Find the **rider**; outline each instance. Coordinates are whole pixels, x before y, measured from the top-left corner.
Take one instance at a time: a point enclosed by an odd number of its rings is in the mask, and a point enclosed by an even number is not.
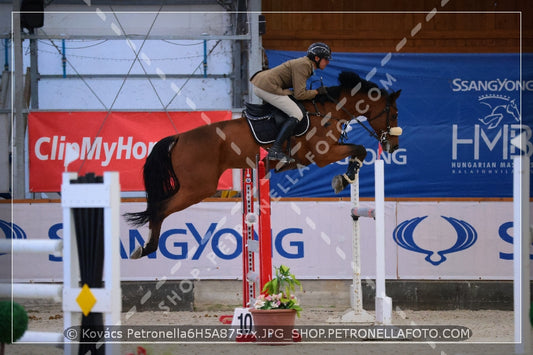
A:
[[[268,160],[278,160],[285,163],[290,163],[295,161],[282,152],[282,145],[293,133],[294,129],[298,123],[303,117],[303,113],[299,106],[288,96],[291,95],[297,100],[309,100],[314,98],[318,94],[326,94],[325,87],[321,87],[317,90],[307,90],[306,85],[307,79],[313,75],[315,69],[323,69],[328,65],[331,58],[331,51],[328,45],[319,41],[310,45],[307,51],[307,55],[300,58],[289,60],[271,69],[258,72],[252,76],[251,81],[255,95],[262,99],[266,102],[276,107],[288,115],[287,121],[283,124],[275,141],[269,150],[268,155]]]

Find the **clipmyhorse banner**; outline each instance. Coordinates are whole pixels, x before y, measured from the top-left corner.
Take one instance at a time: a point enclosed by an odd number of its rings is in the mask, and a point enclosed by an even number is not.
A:
[[[60,192],[61,174],[64,170],[64,161],[68,151],[76,150],[80,157],[69,165],[68,170],[76,172],[80,175],[90,172],[100,174],[104,171],[120,171],[121,191],[144,191],[142,168],[147,156],[157,141],[167,136],[192,129],[205,124],[231,119],[231,111],[187,112],[99,112],[30,112],[28,119],[29,137],[29,150],[30,192]],[[231,171],[227,170],[219,181],[219,189],[232,189]]]

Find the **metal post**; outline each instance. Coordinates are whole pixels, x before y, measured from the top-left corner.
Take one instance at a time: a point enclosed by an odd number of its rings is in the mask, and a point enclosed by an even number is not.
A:
[[[205,79],[207,76],[207,40],[204,40],[203,43],[203,56],[204,54],[203,61],[203,73]]]
[[[39,108],[39,96],[38,83],[39,79],[38,62],[38,43],[36,39],[30,39],[30,73],[31,77],[30,92],[31,93],[30,97],[31,109],[35,110]]]
[[[4,63],[4,71],[9,71],[9,46],[10,40],[9,38],[5,38],[4,41],[4,52],[5,56]]]
[[[13,61],[14,75],[14,108],[12,124],[15,126],[12,128],[14,133],[13,138],[13,156],[12,160],[13,168],[12,191],[14,199],[21,199],[25,197],[25,174],[24,151],[24,141],[26,125],[26,120],[24,114],[24,91],[23,68],[23,56],[22,47],[20,9],[20,0],[13,0],[12,24],[13,36],[13,49],[14,57]]]
[[[247,80],[246,75],[243,75],[241,56],[242,56],[242,45],[241,41],[234,41],[232,49],[233,49],[233,79],[232,91],[233,95],[232,104],[234,108],[238,108],[243,107],[243,92],[242,88],[247,86]]]
[[[249,77],[262,69],[262,41],[259,32],[259,17],[261,9],[261,0],[250,0],[248,9],[249,11],[248,15],[249,21],[249,32],[251,36],[249,48],[249,54],[248,71]],[[253,87],[251,83],[248,83],[249,94],[248,97],[248,101],[252,103],[260,103],[260,99],[253,94]]]
[[[530,159],[526,153],[522,155],[513,157],[513,164],[514,169],[513,182],[513,214],[514,220],[513,224],[514,236],[513,248],[514,292],[514,328],[515,354],[521,354],[529,353],[531,349],[530,326],[529,322],[530,292],[530,263],[529,259],[531,239],[529,216],[530,176]]]
[[[245,100],[242,93],[246,93],[248,89],[248,69],[245,65],[248,61],[248,52],[246,51],[248,40],[235,40],[232,47],[233,51],[233,107],[238,108],[243,107],[243,103]],[[247,33],[247,14],[246,1],[242,0],[237,0],[237,12],[231,14],[233,20],[235,35],[243,35]]]

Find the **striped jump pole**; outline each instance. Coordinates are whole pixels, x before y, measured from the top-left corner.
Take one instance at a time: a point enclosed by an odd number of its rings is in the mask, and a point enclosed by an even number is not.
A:
[[[351,185],[351,201],[352,205],[351,214],[353,221],[352,246],[352,284],[350,288],[350,300],[351,308],[339,318],[331,318],[326,321],[333,323],[369,323],[390,324],[392,316],[392,299],[386,296],[385,287],[385,222],[384,211],[385,207],[384,192],[384,161],[379,159],[375,161],[375,207],[359,207],[359,176],[357,173]],[[376,258],[376,285],[375,308],[375,317],[368,313],[363,307],[362,301],[363,297],[361,283],[360,234],[359,218],[373,218],[375,222]]]
[[[249,309],[252,305],[266,283],[272,279],[271,209],[270,190],[270,183],[267,168],[262,160],[263,156],[257,156],[256,161],[256,169],[243,169],[242,174],[242,190],[241,188],[243,215],[243,240],[242,247],[243,269],[243,301],[242,308],[236,308],[233,317],[231,324],[244,331],[251,331],[253,327],[251,314]],[[255,341],[249,337],[239,337],[237,341]],[[257,208],[253,205],[257,202]]]
[[[374,317],[363,308],[363,299],[361,281],[360,236],[360,228],[359,217],[365,216],[372,217],[369,213],[372,213],[373,209],[363,208],[359,208],[359,174],[356,174],[354,179],[350,187],[351,191],[350,195],[352,208],[352,217],[353,221],[352,226],[352,283],[350,286],[350,304],[351,308],[340,317],[334,318],[330,318],[326,321],[333,323],[374,323]],[[357,215],[359,210],[362,215]]]
[[[242,190],[243,214],[243,307],[249,307],[264,286],[272,277],[271,232],[270,182],[268,178],[265,164],[258,156],[256,164],[256,177],[254,180],[254,174],[252,169],[243,169],[243,186]],[[256,193],[258,206],[257,213],[254,212],[254,192]],[[257,222],[257,233],[258,239],[255,239],[254,226]]]

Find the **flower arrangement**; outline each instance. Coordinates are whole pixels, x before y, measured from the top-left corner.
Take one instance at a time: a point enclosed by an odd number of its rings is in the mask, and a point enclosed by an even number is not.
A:
[[[298,300],[294,294],[297,285],[302,290],[301,284],[290,271],[289,267],[280,264],[280,267],[275,267],[275,277],[264,285],[261,295],[256,300],[253,306],[256,309],[268,310],[273,309],[295,309],[299,318],[301,309]]]

